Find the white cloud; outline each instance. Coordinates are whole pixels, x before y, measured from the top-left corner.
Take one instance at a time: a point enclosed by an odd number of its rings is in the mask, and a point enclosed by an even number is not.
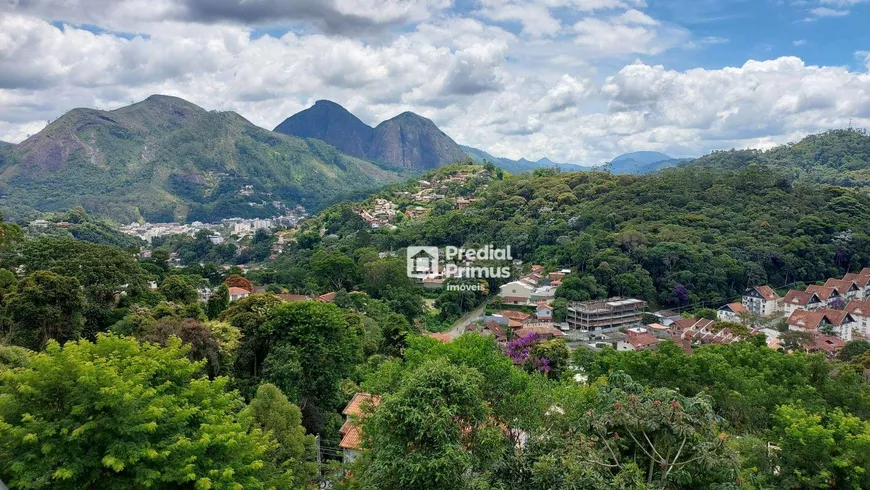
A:
[[[121,0],[110,5],[94,0],[79,0],[75,9],[73,0],[30,0],[27,7],[0,14],[0,140],[19,141],[73,107],[117,108],[157,92],[181,96],[208,109],[233,110],[267,129],[321,98],[336,100],[371,125],[408,109],[428,117],[459,142],[480,147],[498,156],[599,164],[624,151],[650,149],[677,155],[700,155],[712,149],[779,144],[808,133],[846,125],[870,126],[870,53],[855,53],[862,67],[852,71],[844,67],[807,66],[800,58],[786,57],[718,69],[673,70],[657,64],[653,56],[678,48],[680,57],[693,55],[684,47],[726,43],[726,38],[701,37],[642,12],[644,2],[624,0],[485,0],[472,17],[438,11],[450,1],[410,2],[424,8],[407,17],[418,19],[386,36],[345,36],[332,33],[323,21],[305,20],[321,29],[302,28],[282,34],[258,35],[238,19],[186,21],[174,2],[155,0],[150,11],[136,0]],[[540,18],[498,20],[483,14],[485,8],[511,8],[536,7]],[[402,9],[360,13],[375,30],[403,17]],[[133,37],[48,22],[56,17],[69,22],[97,22],[102,28],[144,33]],[[336,0],[326,3],[340,19],[347,2]],[[503,23],[520,22],[525,31],[515,35]],[[401,0],[383,0],[383,6],[399,5]],[[377,6],[381,0],[368,0],[360,6]],[[644,60],[625,65],[640,55]],[[56,16],[42,10],[56,8]]]
[[[796,40],[791,43],[795,46],[801,46],[806,45],[807,41],[804,39],[798,39],[800,40]]]
[[[574,24],[573,29],[576,34],[575,43],[583,48],[592,56],[603,56],[634,53],[645,54],[657,54],[685,42],[689,36],[689,32],[679,27],[664,26],[658,21],[636,10],[629,10],[619,15],[607,18],[591,17],[585,17]]]
[[[847,16],[850,14],[850,10],[833,9],[825,7],[819,7],[808,10],[810,16],[804,19],[805,22],[809,22],[814,21],[820,18],[841,17]]]

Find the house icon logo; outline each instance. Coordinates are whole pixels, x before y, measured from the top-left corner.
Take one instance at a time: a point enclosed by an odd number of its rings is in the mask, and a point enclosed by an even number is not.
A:
[[[422,279],[431,278],[437,276],[439,272],[439,252],[437,247],[423,246],[412,246],[407,248],[407,275],[411,278]]]

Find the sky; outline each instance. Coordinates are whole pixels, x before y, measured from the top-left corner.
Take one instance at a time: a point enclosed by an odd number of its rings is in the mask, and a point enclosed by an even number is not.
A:
[[[766,148],[797,140],[808,134],[847,126],[870,128],[870,0],[112,0],[0,0],[0,140],[20,142],[75,106],[111,110],[159,93],[182,97],[209,110],[231,110],[268,129],[320,99],[335,100],[372,126],[408,109],[429,118],[456,141],[503,157],[553,160],[588,165],[602,164],[625,151],[659,150],[675,157],[689,157],[729,148]]]

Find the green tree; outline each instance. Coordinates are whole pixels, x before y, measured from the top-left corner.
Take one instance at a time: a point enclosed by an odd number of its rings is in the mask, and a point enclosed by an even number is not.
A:
[[[228,288],[225,284],[221,284],[211,295],[208,300],[206,306],[206,314],[209,319],[216,319],[224,311],[228,308],[230,301]]]
[[[24,278],[19,285],[17,292],[8,297],[8,309],[12,322],[11,330],[9,336],[12,343],[35,350],[43,347],[48,340],[54,339],[60,342],[78,338],[84,325],[83,312],[86,304],[79,281],[75,278],[60,275],[46,271],[38,271]]]
[[[860,356],[865,352],[870,351],[870,342],[863,340],[854,340],[847,343],[837,355],[838,359],[848,362],[855,358]]]
[[[101,334],[95,343],[84,341],[69,343],[62,347],[52,340],[44,353],[32,355],[26,368],[0,374],[0,469],[6,482],[14,488],[57,489],[211,488],[216,489],[263,488],[263,459],[276,445],[258,429],[246,431],[236,418],[243,405],[241,398],[226,390],[228,379],[221,378],[211,381],[197,377],[201,364],[190,362],[179,340],[171,341],[166,348]]]
[[[607,385],[600,388],[598,400],[587,421],[588,427],[578,428],[592,435],[597,456],[604,458],[596,463],[622,468],[626,464],[635,464],[646,471],[648,483],[666,487],[680,482],[720,480],[720,483],[736,482],[737,473],[736,456],[726,444],[727,437],[721,430],[711,399],[705,396],[687,397],[670,389],[645,389],[624,373],[611,374]]]
[[[428,361],[412,372],[394,394],[384,396],[379,406],[365,423],[363,431],[367,453],[358,468],[362,488],[391,490],[470,489],[481,479],[481,475],[499,459],[504,448],[504,439],[499,428],[489,423],[490,412],[481,389],[483,378],[474,368],[452,365],[445,359]]]
[[[256,428],[274,438],[277,446],[266,454],[270,465],[267,469],[272,473],[265,483],[276,488],[301,488],[311,486],[317,474],[317,465],[313,462],[314,452],[314,437],[306,434],[301,424],[302,416],[298,407],[290,402],[276,386],[266,383],[258,387],[256,394],[249,404],[239,415],[240,423],[249,430]]]
[[[181,276],[175,275],[171,275],[166,277],[159,287],[159,292],[165,297],[167,301],[183,304],[189,304],[194,303],[198,300],[199,296],[197,289],[185,281]]]
[[[314,274],[321,282],[323,286],[332,290],[337,291],[343,289],[350,289],[350,286],[354,285],[358,279],[358,274],[357,267],[353,260],[348,256],[338,252],[331,252],[323,250],[319,250],[312,256],[310,261],[311,269]]]
[[[785,405],[778,408],[774,416],[776,424],[772,432],[778,438],[777,463],[781,466],[779,478],[769,478],[784,488],[870,488],[870,423],[836,409],[825,413],[814,413],[799,407]]]
[[[340,386],[341,381],[349,375],[354,365],[360,360],[361,352],[360,341],[361,333],[350,328],[341,310],[333,304],[314,302],[286,303],[268,314],[268,320],[256,328],[250,335],[245,331],[235,371],[237,379],[245,381],[247,386],[257,383],[260,378],[276,385],[301,408],[306,429],[312,433],[323,433],[328,413],[338,408],[344,401]]]

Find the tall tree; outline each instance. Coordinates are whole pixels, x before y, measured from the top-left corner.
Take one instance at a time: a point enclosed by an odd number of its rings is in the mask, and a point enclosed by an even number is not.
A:
[[[272,474],[266,484],[284,488],[288,487],[297,488],[309,487],[317,475],[317,467],[314,461],[314,437],[306,434],[301,424],[302,418],[301,412],[297,406],[291,403],[277,387],[271,384],[266,383],[259,386],[256,394],[249,404],[239,415],[240,422],[249,429],[257,428],[273,437],[278,445],[267,454]]]
[[[452,365],[445,358],[425,362],[409,375],[395,394],[384,396],[381,403],[363,426],[367,455],[358,467],[362,488],[391,490],[470,489],[501,456],[505,441],[500,428],[491,423],[490,412],[480,387],[484,377],[473,368]]]
[[[53,339],[62,342],[76,338],[81,334],[84,323],[83,313],[86,303],[79,281],[75,278],[60,275],[46,271],[38,271],[24,278],[18,286],[18,291],[8,296],[8,310],[12,321],[10,340],[15,344],[34,349],[42,348],[48,340]]]
[[[165,348],[125,338],[100,335],[95,343],[84,341],[69,343],[62,347],[52,340],[44,353],[31,355],[28,367],[3,373],[0,383],[0,473],[12,488],[55,489],[211,488],[215,489],[264,488],[263,458],[276,444],[259,429],[247,430],[236,420],[243,401],[227,389],[228,379],[207,380],[196,377],[202,366],[187,359],[180,340],[173,340]]]

